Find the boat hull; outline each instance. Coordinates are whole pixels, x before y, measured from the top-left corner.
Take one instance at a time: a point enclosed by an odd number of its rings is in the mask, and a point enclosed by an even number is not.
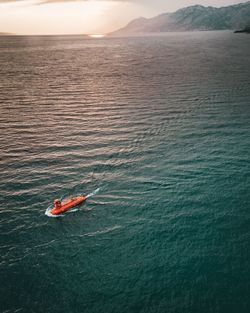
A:
[[[51,210],[51,214],[56,215],[62,214],[63,213],[80,204],[86,200],[87,198],[87,196],[85,196],[81,195],[83,196],[78,196],[70,199],[63,203],[62,204],[60,208],[55,207]]]

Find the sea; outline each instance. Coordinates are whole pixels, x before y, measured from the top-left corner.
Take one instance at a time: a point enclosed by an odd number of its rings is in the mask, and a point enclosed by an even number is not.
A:
[[[173,33],[140,37],[90,39],[80,36],[0,36],[0,257],[0,313],[250,313],[250,37],[246,34],[235,34],[229,31]],[[80,194],[93,194],[88,200],[76,209],[57,217],[51,217],[44,214],[56,199]]]

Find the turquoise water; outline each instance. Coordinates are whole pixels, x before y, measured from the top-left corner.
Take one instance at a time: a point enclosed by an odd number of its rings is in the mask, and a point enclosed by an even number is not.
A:
[[[203,32],[199,33],[180,33],[141,38],[83,39],[79,37],[0,37],[0,69],[1,186],[0,230],[1,263],[0,312],[87,312],[123,313],[142,312],[210,313],[250,312],[250,216],[249,212],[250,192],[250,107],[250,38],[246,35],[227,32]],[[82,193],[88,194],[100,187],[100,190],[76,211],[59,218],[49,218],[43,213],[55,198]]]

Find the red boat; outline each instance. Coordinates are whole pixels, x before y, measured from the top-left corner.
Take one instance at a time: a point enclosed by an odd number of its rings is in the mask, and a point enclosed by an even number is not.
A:
[[[54,207],[51,211],[51,214],[56,215],[58,215],[65,212],[78,205],[85,201],[87,198],[87,196],[81,195],[79,196],[74,197],[72,198],[64,200],[66,201],[61,202],[61,200],[57,199],[54,202]]]

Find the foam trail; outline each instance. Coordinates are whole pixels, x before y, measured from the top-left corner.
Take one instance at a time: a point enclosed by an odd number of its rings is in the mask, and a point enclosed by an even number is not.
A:
[[[87,198],[91,197],[95,195],[99,192],[101,188],[98,188],[91,193],[86,196],[86,198]]]
[[[66,212],[71,213],[76,212],[80,210],[79,208],[74,208],[76,209],[72,209]]]

